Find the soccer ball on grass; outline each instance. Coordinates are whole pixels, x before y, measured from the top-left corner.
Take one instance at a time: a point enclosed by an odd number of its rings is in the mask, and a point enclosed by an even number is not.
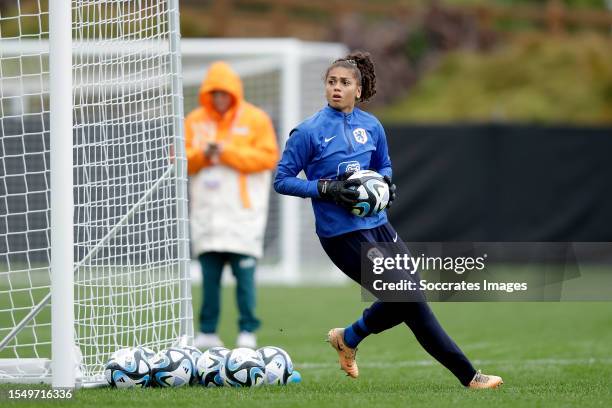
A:
[[[192,358],[189,353],[182,348],[173,347],[160,351],[153,359],[151,365],[151,375],[154,385],[162,387],[178,387],[190,384],[194,367]]]
[[[230,353],[229,349],[222,347],[213,347],[204,352],[198,359],[196,372],[199,383],[207,387],[215,387],[224,385],[223,381],[220,376],[220,368],[223,366],[226,355]]]
[[[220,369],[220,376],[226,386],[240,387],[257,387],[265,384],[265,365],[261,355],[254,350],[247,348],[236,348],[226,355],[223,365]]]
[[[266,380],[266,384],[281,385],[285,385],[291,382],[290,379],[294,372],[292,361],[288,353],[280,348],[272,346],[267,346],[259,349],[257,351],[261,356],[265,364]]]
[[[114,352],[106,364],[104,372],[107,382],[112,386],[118,388],[128,388],[145,387],[149,384],[151,376],[151,370],[149,362],[140,348],[124,348]]]

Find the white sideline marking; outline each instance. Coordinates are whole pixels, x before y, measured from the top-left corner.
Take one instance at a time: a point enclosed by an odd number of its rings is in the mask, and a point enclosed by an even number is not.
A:
[[[477,366],[492,365],[511,365],[515,367],[526,366],[553,366],[557,365],[561,366],[566,365],[612,364],[612,358],[579,358],[575,359],[541,359],[519,360],[472,360],[473,365]],[[439,365],[438,361],[433,360],[421,360],[401,361],[396,363],[386,362],[358,362],[359,367],[370,368],[388,368],[430,366]],[[293,365],[298,368],[314,369],[323,368],[333,368],[338,366],[338,363],[323,363],[307,362],[299,363]]]
[[[480,342],[478,343],[473,343],[467,344],[463,346],[462,347],[463,350],[473,350],[489,348],[493,347],[493,344],[489,342]]]

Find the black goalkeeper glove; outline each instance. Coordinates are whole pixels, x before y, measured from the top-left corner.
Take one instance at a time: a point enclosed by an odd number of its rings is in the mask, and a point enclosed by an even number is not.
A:
[[[351,207],[356,203],[360,193],[356,189],[361,183],[360,179],[345,180],[340,180],[320,179],[317,185],[319,196],[323,199],[333,201],[338,204],[347,207]],[[356,188],[349,188],[354,187]]]
[[[396,198],[397,197],[396,190],[396,185],[392,183],[391,178],[387,175],[386,174],[383,178],[389,187],[389,199],[388,203],[386,207],[387,209],[391,207],[392,203]]]

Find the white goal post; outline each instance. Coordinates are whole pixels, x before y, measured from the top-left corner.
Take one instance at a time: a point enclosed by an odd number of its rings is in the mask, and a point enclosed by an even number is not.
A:
[[[177,0],[52,1],[49,11],[45,2],[14,0],[0,14],[0,382],[49,382],[56,386],[104,384],[103,367],[110,354],[120,347],[142,345],[158,350],[193,336],[190,267],[187,203],[187,180],[183,133],[183,113],[197,106],[197,93],[208,66],[216,59],[228,61],[243,79],[246,99],[267,111],[272,117],[282,149],[291,128],[324,105],[322,76],[329,63],[347,52],[343,45],[305,42],[293,39],[189,39],[179,42]],[[326,258],[317,240],[309,201],[271,193],[264,254],[257,271],[258,281],[273,284],[336,283],[345,281]]]

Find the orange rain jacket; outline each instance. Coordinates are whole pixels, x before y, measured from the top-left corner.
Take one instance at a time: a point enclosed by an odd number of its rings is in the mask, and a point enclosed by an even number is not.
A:
[[[186,149],[190,179],[190,200],[192,245],[195,254],[211,251],[225,251],[261,257],[263,250],[263,238],[267,218],[271,171],[276,165],[279,154],[275,134],[271,120],[265,112],[244,100],[242,82],[236,73],[225,62],[216,62],[211,65],[200,89],[199,96],[200,106],[191,112],[185,119]],[[222,116],[213,108],[211,92],[215,90],[227,91],[232,97],[233,101],[229,110]],[[205,155],[204,150],[208,141],[215,141],[223,147],[217,164],[213,164]]]

